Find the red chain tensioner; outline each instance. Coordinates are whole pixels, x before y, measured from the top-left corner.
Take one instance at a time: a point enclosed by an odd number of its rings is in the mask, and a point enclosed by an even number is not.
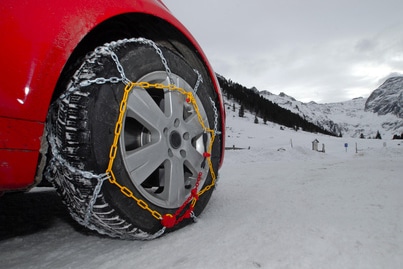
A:
[[[168,228],[172,228],[183,220],[192,216],[192,213],[197,200],[199,199],[198,191],[197,190],[202,176],[202,172],[199,172],[198,175],[195,186],[194,187],[191,191],[191,194],[178,210],[173,215],[171,214],[167,214],[163,215],[161,222],[164,227]],[[185,208],[189,203],[189,208],[181,215],[180,216],[181,213]]]

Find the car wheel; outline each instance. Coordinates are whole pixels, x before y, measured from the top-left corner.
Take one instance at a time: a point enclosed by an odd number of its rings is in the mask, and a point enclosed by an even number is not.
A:
[[[51,156],[46,175],[57,189],[75,220],[91,229],[110,236],[124,238],[149,239],[184,226],[201,213],[209,201],[215,182],[221,152],[220,129],[221,116],[217,112],[217,96],[206,70],[195,70],[177,53],[145,39],[130,39],[105,44],[87,56],[70,80],[63,94],[53,105],[49,114],[48,135]]]

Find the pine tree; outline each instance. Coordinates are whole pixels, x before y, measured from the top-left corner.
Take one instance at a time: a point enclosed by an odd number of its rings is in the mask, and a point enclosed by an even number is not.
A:
[[[238,112],[239,117],[243,118],[244,116],[244,112],[245,114],[244,110],[244,106],[242,104],[239,110],[239,114]]]
[[[259,123],[257,116],[255,115],[254,123],[257,124]]]
[[[375,139],[382,139],[381,135],[379,131],[378,129]]]

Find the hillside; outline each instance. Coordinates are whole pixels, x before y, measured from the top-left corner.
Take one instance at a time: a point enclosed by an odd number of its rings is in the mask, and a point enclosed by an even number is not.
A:
[[[249,89],[239,84],[226,79],[222,76],[218,75],[218,79],[224,95],[227,101],[227,106],[235,107],[235,102],[238,109],[247,110],[256,116],[261,118],[261,121],[265,122],[269,121],[275,123],[288,127],[296,129],[301,129],[310,132],[317,133],[321,133],[329,135],[336,135],[336,133],[325,129],[317,125],[313,122],[307,120],[300,115],[278,105],[262,97],[256,89]]]

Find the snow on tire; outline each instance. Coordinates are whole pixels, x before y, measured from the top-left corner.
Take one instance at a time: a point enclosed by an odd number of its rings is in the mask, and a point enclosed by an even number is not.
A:
[[[205,70],[194,70],[181,56],[166,48],[157,46],[152,42],[130,42],[126,40],[111,43],[97,49],[86,58],[70,80],[65,91],[53,106],[49,114],[48,127],[48,135],[51,157],[48,167],[47,176],[57,189],[75,220],[91,229],[113,237],[143,239],[149,239],[160,235],[164,229],[160,219],[149,212],[156,212],[160,215],[173,215],[186,202],[194,189],[200,190],[213,184],[215,179],[213,174],[217,172],[221,151],[221,142],[219,136],[215,139],[204,131],[201,121],[205,124],[204,128],[216,128],[221,120],[215,107],[217,97],[210,80]],[[119,185],[124,187],[125,193],[115,184],[109,183],[110,175],[106,174],[110,158],[111,145],[114,143],[116,126],[127,81],[148,83],[154,85],[166,85],[173,84],[187,92],[193,93],[197,109],[186,101],[186,95],[180,92],[153,87],[137,87],[130,92],[127,98],[127,107],[124,113],[117,151],[113,164],[113,172]],[[209,188],[199,197],[192,212],[196,217],[201,213],[209,201],[213,188]],[[185,219],[166,231],[172,231],[190,223],[191,219]],[[206,165],[206,150],[212,142],[210,161],[211,166]]]

